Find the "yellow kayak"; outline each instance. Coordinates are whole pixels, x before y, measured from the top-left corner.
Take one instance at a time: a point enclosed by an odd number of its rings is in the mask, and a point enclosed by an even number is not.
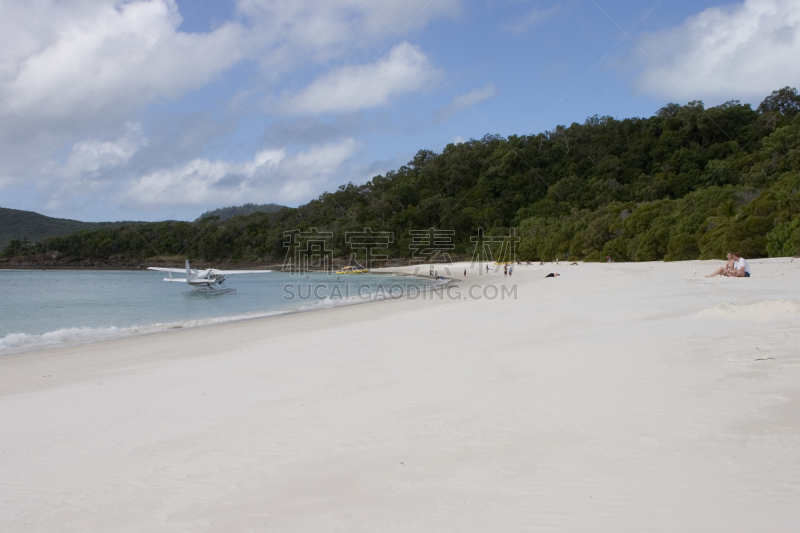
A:
[[[369,270],[367,269],[358,269],[355,267],[351,266],[347,266],[342,268],[342,270],[336,271],[336,274],[364,274],[369,272]]]

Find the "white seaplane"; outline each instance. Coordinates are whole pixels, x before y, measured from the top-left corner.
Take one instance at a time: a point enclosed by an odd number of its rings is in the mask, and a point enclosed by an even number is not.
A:
[[[194,292],[206,294],[216,295],[228,293],[235,293],[237,289],[222,286],[227,276],[241,274],[253,274],[271,272],[271,270],[218,270],[214,269],[200,270],[191,269],[189,260],[186,260],[185,270],[176,268],[147,267],[149,270],[160,271],[169,273],[169,277],[164,279],[164,281],[171,282],[179,282],[186,283],[191,286]],[[184,273],[186,277],[173,279],[172,273]]]

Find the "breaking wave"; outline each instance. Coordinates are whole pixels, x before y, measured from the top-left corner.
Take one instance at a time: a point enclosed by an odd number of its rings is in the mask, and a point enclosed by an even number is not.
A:
[[[139,335],[149,334],[179,329],[187,329],[218,324],[296,313],[384,300],[401,297],[401,295],[378,290],[347,298],[325,298],[321,300],[309,301],[297,307],[234,315],[146,325],[122,327],[111,326],[103,328],[83,327],[63,328],[41,334],[11,333],[0,338],[0,355],[58,346],[85,344]],[[430,287],[437,288],[444,284]]]

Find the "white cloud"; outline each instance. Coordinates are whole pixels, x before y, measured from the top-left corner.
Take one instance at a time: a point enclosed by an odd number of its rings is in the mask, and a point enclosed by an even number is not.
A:
[[[73,146],[67,161],[69,168],[81,174],[93,174],[100,170],[106,170],[111,168],[123,166],[128,163],[135,153],[148,144],[147,139],[143,136],[141,124],[128,123],[125,127],[125,133],[113,141],[101,141],[95,140],[79,142]]]
[[[557,4],[548,8],[544,8],[536,6],[529,10],[525,15],[507,23],[505,28],[516,34],[521,34],[532,28],[553,17],[561,10],[558,4]]]
[[[378,43],[385,43],[387,38],[421,28],[434,18],[457,15],[461,0],[405,0],[401,2],[394,0],[338,0],[334,2],[327,0],[238,0],[237,9],[241,16],[253,22],[254,28],[251,38],[255,41],[270,42],[271,53],[260,57],[264,68],[284,70],[296,68],[298,64],[321,64],[342,56],[348,51],[366,48]]]
[[[257,168],[266,164],[277,165],[283,159],[285,155],[284,151],[280,150],[265,150],[256,154],[254,158],[254,162]]]
[[[645,68],[637,80],[637,87],[643,92],[671,99],[687,100],[702,99],[707,101],[720,102],[728,99],[763,98],[772,91],[788,85],[800,86],[800,4],[795,0],[748,0],[731,6],[710,8],[686,20],[681,26],[657,33],[645,35],[641,41],[645,54],[639,54]]]
[[[327,176],[342,165],[346,160],[350,158],[359,146],[357,142],[352,139],[347,139],[337,143],[330,143],[314,149],[299,153],[292,158],[299,171],[304,175],[312,177],[315,176]]]
[[[156,170],[132,180],[125,194],[125,203],[142,209],[159,209],[169,207],[209,205],[227,205],[231,203],[260,201],[292,203],[301,200],[307,200],[322,193],[332,178],[338,175],[360,146],[354,139],[347,139],[341,142],[324,145],[288,157],[282,151],[270,150],[258,153],[251,162],[237,163],[199,158],[182,165]]]
[[[56,152],[41,160],[34,169],[28,184],[37,191],[39,202],[45,209],[57,211],[65,206],[84,203],[80,198],[88,192],[93,196],[99,195],[102,202],[118,188],[130,162],[149,144],[140,123],[125,123],[120,134],[118,130],[112,139],[95,139],[85,140],[74,144],[64,159]]]
[[[494,96],[497,92],[497,88],[493,83],[489,83],[484,87],[479,89],[475,89],[463,95],[458,95],[454,97],[449,105],[438,111],[437,116],[437,120],[443,120],[452,115],[460,112],[466,109],[471,108],[480,102],[488,99]]]
[[[274,192],[287,199],[306,199],[321,192],[315,181],[335,186],[358,167],[352,160],[341,164],[339,176],[324,172],[310,180],[285,160],[275,162],[276,155],[263,153],[243,165],[217,160],[204,154],[211,148],[223,154],[243,111],[238,105],[226,105],[224,96],[201,93],[186,106],[169,104],[212,82],[209,74],[237,96],[242,107],[278,93],[297,79],[315,79],[298,97],[286,97],[302,115],[320,110],[364,67],[360,65],[398,32],[419,30],[435,18],[457,15],[461,0],[369,0],[236,0],[234,17],[208,31],[191,33],[179,29],[182,19],[176,0],[38,0],[34,2],[0,0],[0,193],[4,203],[25,195],[23,209],[47,208],[49,214],[66,215],[53,207],[70,203],[72,196],[102,194],[107,199],[146,207],[214,200],[220,191],[236,191],[237,184],[263,166],[276,181]],[[343,112],[384,105],[396,98],[422,89],[432,75],[424,52],[404,41],[372,65],[333,104],[331,111]],[[296,157],[312,168],[325,155],[320,168],[334,166],[338,152],[352,158],[350,131],[334,136],[345,141],[326,145],[332,134]],[[192,112],[207,116],[201,128],[184,119]],[[350,58],[351,64],[319,76],[320,71]],[[228,79],[225,74],[237,65],[243,69]],[[178,199],[169,185],[182,185]],[[203,133],[193,136],[185,133],[191,129]],[[143,128],[152,134],[149,144]],[[270,119],[256,115],[260,123]]]
[[[217,195],[223,202],[228,199],[219,193],[232,191],[236,194],[241,191],[247,179],[252,177],[254,164],[233,164],[222,161],[211,161],[204,159],[196,159],[185,164],[175,168],[157,170],[135,180],[127,195],[130,203],[145,208],[154,208],[178,205],[196,205],[207,202]],[[221,183],[225,187],[218,187]],[[215,192],[214,188],[221,189]]]
[[[320,76],[299,94],[288,99],[287,110],[296,113],[314,114],[325,111],[330,112],[348,112],[377,107],[387,104],[390,99],[424,88],[431,80],[433,75],[426,56],[416,47],[406,42],[397,45],[382,59],[366,65],[346,66]]]
[[[208,33],[189,33],[177,30],[182,18],[175,0],[145,0],[134,2],[119,0],[93,0],[20,2],[12,0],[0,0],[0,96],[44,137],[53,132],[57,140],[90,113],[116,128],[141,106],[163,98],[174,99],[211,82],[210,78],[246,59],[259,60],[278,84],[282,73],[328,62],[355,50],[367,48],[404,29],[420,27],[435,18],[457,13],[460,0],[409,0],[401,3],[393,0],[343,0],[335,3],[324,0],[238,0],[235,20],[228,21]],[[425,57],[407,45],[394,49],[396,66],[413,67]],[[14,114],[4,106],[0,106],[0,116]]]
[[[0,34],[5,35],[0,53],[0,93],[12,108],[46,136],[53,131],[67,131],[99,106],[96,115],[113,121],[123,119],[140,106],[162,97],[175,98],[208,82],[207,73],[214,74],[240,60],[243,55],[240,24],[227,23],[207,34],[174,33],[175,44],[166,38],[166,34],[174,31],[182,19],[173,0],[153,0],[131,3],[106,0],[87,0],[75,3],[58,3],[51,0],[14,8],[0,19]],[[13,2],[3,2],[2,10]],[[190,57],[199,62],[200,69]]]

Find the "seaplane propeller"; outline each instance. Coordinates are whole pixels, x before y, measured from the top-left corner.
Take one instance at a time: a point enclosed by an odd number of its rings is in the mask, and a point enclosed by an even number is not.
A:
[[[227,276],[241,274],[252,274],[270,272],[272,270],[220,270],[214,269],[200,270],[192,269],[187,259],[185,269],[153,267],[149,267],[148,270],[160,271],[169,273],[169,277],[164,279],[164,281],[186,283],[196,292],[215,295],[235,292],[236,289],[222,286]],[[180,273],[185,274],[186,278],[173,278],[172,273]]]

